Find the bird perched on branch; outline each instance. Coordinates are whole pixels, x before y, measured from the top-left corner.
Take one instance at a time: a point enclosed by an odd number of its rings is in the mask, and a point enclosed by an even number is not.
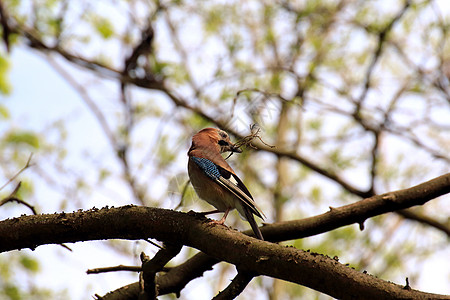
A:
[[[233,209],[237,209],[240,215],[249,222],[256,237],[262,240],[264,239],[255,220],[253,215],[263,218],[255,203],[250,193],[246,187],[220,153],[229,152],[227,151],[241,153],[242,151],[231,142],[227,132],[214,128],[205,128],[193,136],[192,140],[192,144],[188,152],[188,171],[191,182],[195,190],[199,197],[215,207],[217,210],[207,213],[225,212],[221,220],[212,222],[219,224],[224,224],[229,211]]]

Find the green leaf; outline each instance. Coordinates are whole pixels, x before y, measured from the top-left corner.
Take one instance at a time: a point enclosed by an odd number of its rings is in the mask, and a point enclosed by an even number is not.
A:
[[[10,118],[10,114],[8,109],[5,106],[1,105],[0,106],[0,119],[6,119],[6,120]]]
[[[4,292],[7,297],[12,300],[20,300],[21,298],[21,294],[17,286],[8,284],[4,288]]]
[[[318,131],[322,128],[323,122],[323,120],[321,119],[311,119],[313,120],[308,120],[307,125],[308,129],[312,129],[313,130]]]
[[[317,202],[321,199],[322,193],[322,191],[320,187],[316,186],[311,189],[311,199],[316,202]]]
[[[207,13],[205,17],[205,28],[206,32],[210,33],[215,33],[219,31],[220,29],[224,24],[224,7],[214,7],[208,12]]]
[[[111,171],[107,169],[101,169],[99,173],[99,182],[102,182],[111,176]]]
[[[26,269],[34,273],[39,271],[39,265],[38,261],[28,256],[25,256],[25,255],[20,258],[20,264]]]
[[[283,76],[279,73],[275,73],[271,76],[270,81],[271,89],[275,92],[279,92],[281,89],[281,85],[283,80]]]
[[[163,136],[160,140],[158,145],[158,149],[157,153],[158,153],[159,160],[158,162],[161,167],[164,167],[170,164],[174,160],[176,156],[171,145],[169,145],[169,137],[167,136]]]
[[[36,149],[39,148],[40,145],[38,136],[35,133],[27,131],[13,131],[15,132],[11,132],[5,137],[4,142],[6,143],[18,145],[27,145],[32,147]]]
[[[113,24],[111,23],[109,19],[103,18],[105,17],[96,16],[93,21],[94,26],[97,31],[104,39],[108,39],[112,37],[115,33]]]
[[[10,64],[6,57],[2,55],[0,55],[0,94],[8,95],[11,91],[11,86],[9,80],[7,76],[10,68]]]

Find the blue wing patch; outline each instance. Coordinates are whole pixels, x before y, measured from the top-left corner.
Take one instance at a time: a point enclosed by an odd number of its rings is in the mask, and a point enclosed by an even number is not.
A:
[[[191,158],[204,172],[207,176],[214,180],[218,180],[218,179],[221,175],[217,166],[211,161],[205,158],[200,158],[193,156]]]

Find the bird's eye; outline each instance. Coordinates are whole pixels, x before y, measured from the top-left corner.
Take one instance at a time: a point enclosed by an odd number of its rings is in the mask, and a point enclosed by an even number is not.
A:
[[[227,134],[228,133],[226,133],[222,131],[221,130],[220,135],[222,138],[227,138],[228,137]]]
[[[221,146],[228,146],[229,144],[225,141],[221,140],[217,143]]]

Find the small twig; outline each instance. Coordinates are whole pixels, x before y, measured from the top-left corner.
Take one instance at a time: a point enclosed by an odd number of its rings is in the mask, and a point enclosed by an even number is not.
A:
[[[264,142],[260,136],[259,135],[259,131],[260,133],[261,129],[258,124],[251,124],[250,127],[251,133],[248,135],[237,141],[235,144],[236,147],[239,148],[243,146],[249,146],[253,148],[254,149],[258,149],[253,145],[252,144],[252,140],[256,138],[257,138],[265,145],[270,148],[275,148],[275,146],[270,145]],[[234,152],[230,152],[230,154],[225,158],[226,160],[232,156]]]
[[[176,210],[177,210],[182,206],[185,194],[186,194],[190,181],[191,180],[186,180],[188,181],[184,184],[182,192],[180,197],[180,201],[178,205],[173,209]]]
[[[0,201],[0,206],[1,206],[9,202],[16,202],[20,204],[24,205],[30,209],[34,215],[37,215],[37,212],[34,206],[31,205],[25,201],[20,199],[16,197],[16,195],[21,186],[21,180],[17,185],[16,187],[9,196],[5,198]],[[66,245],[64,244],[57,244],[64,248],[70,251],[72,251],[72,249]],[[31,155],[29,159],[27,162],[27,166],[29,166]]]
[[[155,246],[160,249],[164,249],[165,248],[161,246],[154,242],[149,239],[145,239],[145,241]]]
[[[17,185],[15,189],[12,191],[10,195],[0,201],[0,206],[1,206],[9,202],[16,202],[18,203],[26,206],[32,211],[35,216],[37,213],[34,207],[28,203],[16,197],[16,195],[21,185],[21,180]]]
[[[21,169],[12,177],[1,187],[0,186],[0,190],[1,190],[10,183],[14,180],[25,170],[29,167],[31,166],[31,160],[33,153],[31,153],[24,167]]]
[[[231,299],[235,299],[243,291],[253,278],[254,276],[249,273],[240,271],[228,286],[221,292],[213,298],[214,300]]]
[[[248,135],[244,137],[235,143],[236,147],[249,146],[256,149],[252,144],[251,145],[253,139],[258,138],[262,143],[270,148],[275,148],[275,146],[267,144],[267,143],[263,141],[259,134],[261,130],[261,128],[256,124],[252,124],[250,127],[251,133]]]
[[[402,288],[405,290],[411,290],[411,288],[409,284],[409,279],[410,278],[406,277],[406,285]]]
[[[65,244],[57,244],[60,246],[71,252],[73,252],[73,250]]]
[[[142,271],[142,267],[138,266],[131,266],[119,265],[118,266],[99,268],[89,269],[85,272],[88,274],[95,274],[111,272],[122,271],[127,271],[138,272]]]
[[[406,219],[416,221],[424,225],[427,225],[439,230],[446,234],[449,238],[450,236],[450,226],[444,222],[441,222],[435,218],[413,211],[410,209],[403,209],[405,210],[400,210],[396,212],[399,215]]]
[[[2,28],[2,37],[3,41],[5,44],[7,52],[10,53],[10,45],[9,36],[10,38],[11,29],[8,22],[8,17],[5,9],[2,2],[0,0],[0,24]]]
[[[155,299],[158,294],[158,289],[156,283],[156,273],[162,271],[165,265],[174,257],[181,251],[182,246],[177,244],[164,243],[164,249],[159,250],[152,259],[151,259],[142,252],[141,255],[142,267],[142,271],[140,274],[140,283],[141,289],[139,299]]]

